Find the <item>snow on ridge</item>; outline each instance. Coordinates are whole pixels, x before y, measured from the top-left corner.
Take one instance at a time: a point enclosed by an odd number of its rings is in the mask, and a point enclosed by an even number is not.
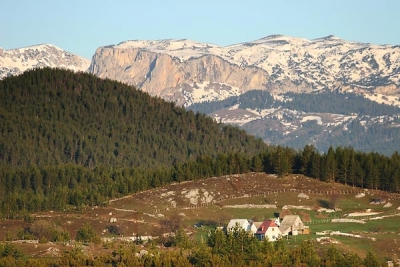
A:
[[[312,41],[324,41],[329,40],[342,41],[344,40],[339,37],[334,35],[329,35],[327,36],[321,37],[312,39]]]
[[[273,46],[275,46],[280,43],[287,42],[293,44],[301,44],[310,43],[311,41],[305,38],[288,36],[286,35],[281,35],[277,34],[279,35],[272,35],[264,37],[263,38],[248,42],[241,43],[241,45],[252,44],[269,44]]]
[[[20,51],[24,51],[32,49],[37,49],[41,50],[45,49],[52,48],[62,51],[64,51],[64,50],[52,44],[48,44],[44,43],[42,44],[38,44],[25,47],[18,48],[14,49],[7,50],[7,51],[11,51],[16,50],[22,52]]]
[[[183,61],[207,55],[217,56],[235,65],[244,67],[249,66],[254,66],[264,69],[269,75],[273,76],[274,82],[281,81],[286,79],[300,82],[304,81],[316,90],[337,86],[341,80],[345,80],[347,84],[355,84],[368,86],[367,77],[388,76],[391,83],[400,85],[397,72],[400,67],[400,46],[394,46],[367,44],[347,41],[335,36],[328,36],[311,40],[283,35],[272,35],[257,40],[225,46],[197,42],[186,39],[167,39],[154,41],[136,40],[123,42],[113,47],[122,49],[134,48],[156,53],[165,54]],[[374,66],[375,61],[378,67]]]
[[[202,43],[194,41],[187,39],[165,39],[161,40],[152,41],[148,40],[136,40],[126,41],[114,46],[116,48],[120,48],[124,49],[129,48],[133,48],[142,49],[151,52],[160,53],[164,53],[182,60],[187,60],[193,57],[199,57],[206,54],[214,54],[219,52],[217,51],[214,52],[210,51],[214,48],[218,48],[218,46],[213,44],[207,43]]]

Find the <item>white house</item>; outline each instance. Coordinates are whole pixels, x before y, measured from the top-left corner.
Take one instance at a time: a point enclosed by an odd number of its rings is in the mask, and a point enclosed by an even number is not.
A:
[[[246,231],[252,232],[254,234],[257,230],[257,229],[253,222],[250,222],[246,219],[231,219],[227,226],[227,231],[233,231],[234,228],[237,227]]]
[[[279,228],[283,236],[290,235],[288,234],[293,234],[302,233],[305,227],[304,224],[298,215],[286,215],[283,219]]]
[[[269,241],[276,241],[281,236],[281,232],[277,224],[272,220],[267,220],[263,222],[262,222],[257,231],[255,234],[256,238],[260,240],[265,240],[263,239],[268,238]]]

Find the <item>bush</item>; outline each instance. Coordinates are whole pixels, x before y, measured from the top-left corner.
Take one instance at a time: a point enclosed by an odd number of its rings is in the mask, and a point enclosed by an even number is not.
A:
[[[8,244],[2,245],[0,243],[0,258],[5,257],[13,257],[14,259],[18,259],[23,257],[23,253],[12,244]],[[4,266],[2,265],[0,264],[0,266]]]
[[[119,226],[115,225],[107,225],[106,228],[109,232],[111,234],[117,235],[121,235],[123,234],[122,230]]]
[[[42,244],[46,244],[48,241],[46,237],[43,236],[39,239],[39,243]]]
[[[48,240],[52,241],[53,242],[65,242],[70,240],[70,233],[65,229],[50,222],[43,220],[39,220],[32,223],[32,224],[29,228],[29,232],[33,235],[38,239],[44,237]]]
[[[87,223],[85,223],[85,225],[81,228],[78,231],[75,239],[79,242],[85,242],[100,243],[100,239],[97,235],[92,227],[92,226]]]

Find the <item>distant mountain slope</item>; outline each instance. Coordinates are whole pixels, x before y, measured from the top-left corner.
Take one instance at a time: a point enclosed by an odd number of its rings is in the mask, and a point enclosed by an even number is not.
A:
[[[28,165],[51,165],[73,163],[91,167],[104,164],[111,166],[141,166],[146,167],[169,166],[175,163],[193,160],[202,155],[215,156],[219,153],[240,152],[254,154],[266,148],[262,141],[251,136],[235,127],[218,124],[208,117],[178,107],[159,98],[155,98],[130,86],[114,81],[101,79],[90,74],[74,72],[65,70],[44,68],[25,72],[21,75],[7,78],[0,81],[0,164],[13,166]]]
[[[207,114],[219,122],[239,125],[248,132],[260,137],[270,145],[283,145],[299,149],[309,144],[314,145],[320,152],[326,152],[330,146],[350,146],[357,150],[368,152],[374,151],[388,155],[400,150],[400,107],[392,105],[378,104],[378,99],[371,100],[362,95],[354,93],[345,93],[325,91],[311,94],[302,94],[288,93],[280,95],[273,95],[266,91],[253,90],[236,97],[232,97],[219,101],[199,103],[187,107],[195,112],[201,112]]]
[[[222,47],[214,45],[195,42],[189,40],[127,41],[119,44],[98,48],[91,63],[90,72],[97,75],[126,82],[152,94],[176,101],[180,105],[188,106],[194,103],[219,100],[254,89],[265,90],[276,93],[291,92],[309,92],[323,89],[334,90],[340,88],[344,91],[360,91],[366,93],[380,93],[386,95],[395,95],[400,93],[400,46],[376,45],[346,41],[334,36],[310,40],[279,35],[273,35],[254,41]]]
[[[56,67],[68,69],[76,71],[87,71],[90,64],[90,60],[73,54],[59,48],[50,44],[42,44],[22,48],[7,50],[0,48],[0,80],[11,75],[16,75],[30,69],[42,67]]]
[[[326,151],[330,145],[352,145],[363,151],[377,151],[388,155],[400,149],[398,111],[393,106],[400,107],[400,46],[378,45],[346,41],[334,36],[329,36],[312,40],[279,35],[272,35],[258,40],[222,47],[216,45],[200,43],[185,39],[179,40],[175,39],[151,41],[135,40],[98,48],[91,63],[90,72],[101,77],[107,77],[135,85],[142,90],[169,100],[193,110],[204,112],[220,122],[240,125],[250,133],[262,138],[266,143],[285,145],[301,148],[308,144],[314,144],[320,151]],[[262,102],[267,101],[266,94],[272,94],[275,106],[267,108]],[[254,90],[260,90],[258,94],[249,95],[245,93]],[[350,93],[350,95],[340,94],[327,95],[330,92]],[[385,104],[387,108],[373,104],[373,102]],[[296,96],[287,96],[288,92],[300,94]],[[286,103],[279,98],[295,100]]]

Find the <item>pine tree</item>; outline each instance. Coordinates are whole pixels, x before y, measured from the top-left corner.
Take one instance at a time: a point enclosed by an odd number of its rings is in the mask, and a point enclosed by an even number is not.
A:
[[[284,148],[280,146],[278,146],[274,152],[272,154],[272,161],[274,172],[279,176],[277,177],[282,177],[287,176],[287,175],[292,173],[293,169],[294,155],[293,151],[289,148]]]
[[[174,245],[183,249],[187,249],[191,248],[192,244],[189,239],[186,232],[183,227],[179,227],[175,235],[173,243],[174,243]]]
[[[307,176],[311,176],[311,168],[313,157],[316,152],[315,147],[312,145],[306,145],[303,150],[301,154],[301,158],[300,159],[301,163],[301,167],[300,169],[301,173]]]
[[[325,169],[326,181],[330,182],[334,182],[336,181],[337,173],[337,163],[335,157],[335,153],[332,146],[328,149],[328,151],[325,157],[324,165]]]

